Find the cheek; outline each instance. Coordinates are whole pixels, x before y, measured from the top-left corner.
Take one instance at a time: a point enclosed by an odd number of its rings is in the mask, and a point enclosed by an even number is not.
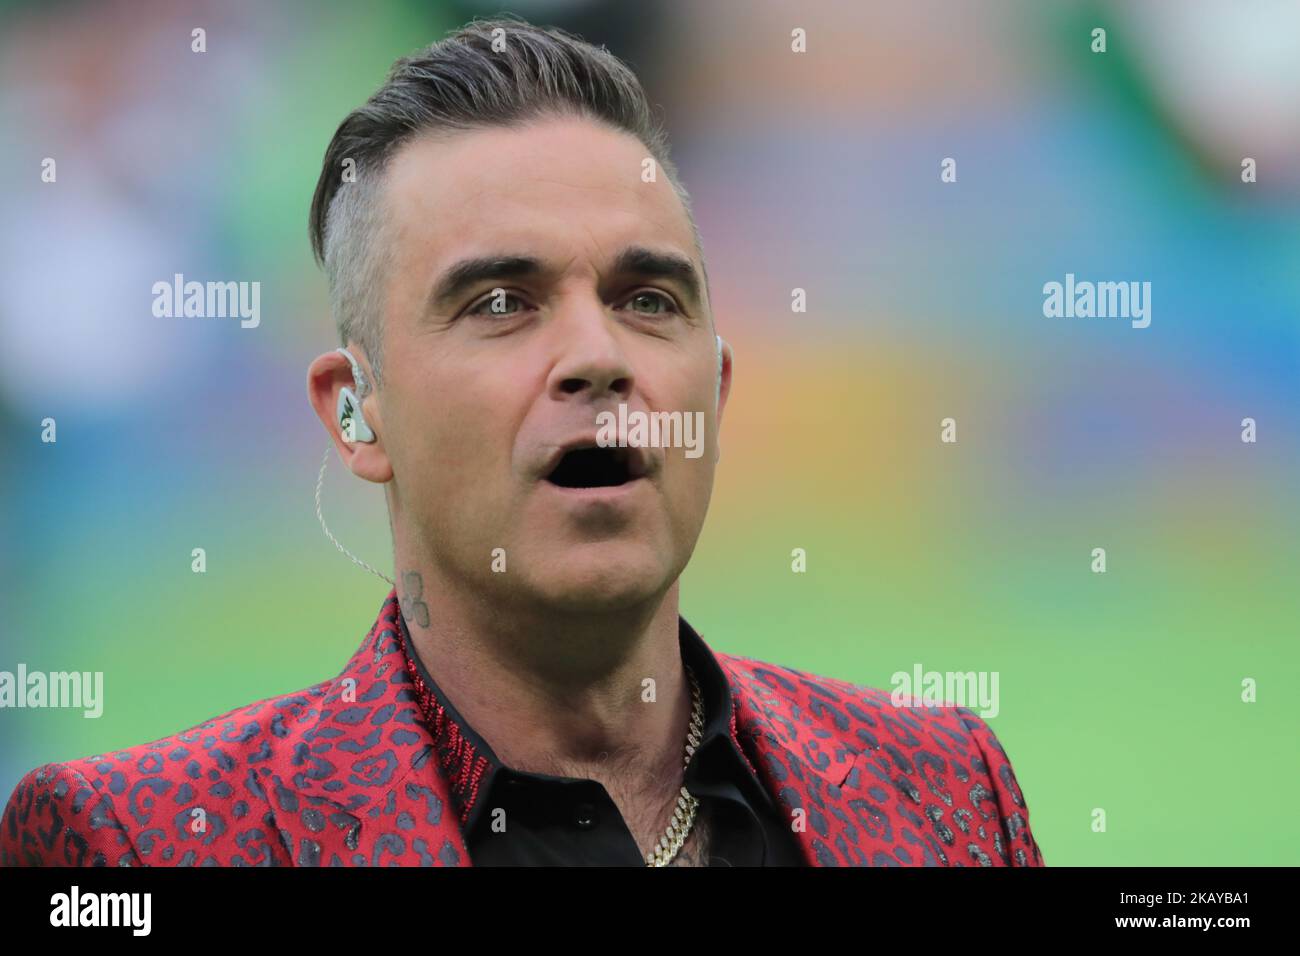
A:
[[[429,505],[440,508],[500,495],[503,483],[509,479],[510,469],[508,425],[498,417],[485,414],[492,404],[449,400],[440,394],[422,394],[404,410],[403,422],[402,462],[394,461],[394,469],[410,488],[430,496]]]
[[[456,427],[454,423],[444,422],[429,429],[421,438],[421,459],[418,463],[419,473],[416,477],[417,483],[439,497],[435,500],[441,508],[462,501],[481,499],[497,485],[497,473],[500,468],[492,453],[492,446],[482,437],[482,433]]]
[[[698,524],[707,508],[713,480],[713,466],[708,454],[699,458],[691,459],[682,458],[682,449],[672,449],[675,459],[666,463],[667,494],[673,513],[672,517],[675,523],[685,526]]]
[[[386,417],[393,425],[394,435],[386,441],[395,476],[400,486],[409,489],[412,497],[423,497],[427,490],[440,485],[462,456],[455,444],[458,440],[454,429],[449,428],[443,413],[429,395],[407,395],[395,401],[396,413]]]

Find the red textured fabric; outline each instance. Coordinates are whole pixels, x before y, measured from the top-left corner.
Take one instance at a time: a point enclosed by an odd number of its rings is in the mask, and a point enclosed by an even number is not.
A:
[[[336,679],[229,711],[184,732],[121,751],[37,767],[20,780],[0,817],[0,865],[92,866],[187,865],[470,865],[454,806],[471,807],[482,764],[446,714],[426,713],[399,636],[398,599],[390,592],[363,643]],[[948,706],[895,707],[888,692],[714,651],[734,699],[733,737],[780,808],[785,812],[808,865],[1043,865],[1009,758],[986,723],[967,708]]]

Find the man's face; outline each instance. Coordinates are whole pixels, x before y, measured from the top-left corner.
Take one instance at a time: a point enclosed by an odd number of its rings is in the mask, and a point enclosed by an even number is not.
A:
[[[501,600],[520,599],[569,610],[617,609],[654,596],[673,584],[689,559],[708,509],[717,454],[716,351],[702,270],[685,210],[661,170],[653,183],[642,181],[647,149],[633,137],[580,118],[548,118],[519,129],[490,129],[411,141],[397,153],[385,176],[384,384],[376,396],[381,412],[383,449],[392,464],[394,517],[405,540],[451,575]],[[703,412],[702,454],[662,447],[562,457],[567,445],[596,446],[601,412],[616,412],[622,402],[630,413],[680,412],[683,421]],[[468,260],[536,259],[532,269],[515,262],[457,283],[454,268]],[[619,263],[631,249],[690,264],[697,281],[664,272],[645,256]]]

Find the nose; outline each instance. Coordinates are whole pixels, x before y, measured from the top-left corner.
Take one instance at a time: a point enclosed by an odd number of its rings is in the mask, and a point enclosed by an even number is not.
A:
[[[552,369],[548,382],[548,394],[555,401],[582,401],[592,404],[610,400],[627,401],[633,388],[633,375],[630,364],[610,326],[611,320],[602,312],[591,320],[574,320],[562,331],[561,356]]]

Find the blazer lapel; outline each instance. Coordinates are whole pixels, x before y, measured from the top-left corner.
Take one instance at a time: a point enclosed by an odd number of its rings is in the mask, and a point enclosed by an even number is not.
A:
[[[271,806],[266,822],[278,830],[281,843],[294,866],[387,865],[471,866],[471,861],[454,812],[447,780],[439,767],[434,742],[421,715],[398,636],[398,603],[394,588],[362,644],[338,677],[281,703],[282,712],[272,717],[272,731],[287,743],[268,754],[265,766],[249,771],[255,792],[263,792]],[[844,786],[854,768],[861,770],[865,754],[824,730],[800,704],[788,669],[771,668],[757,661],[714,653],[729,683],[733,701],[733,737],[774,800],[790,813],[795,837],[807,863],[814,866],[866,865],[870,862],[893,862],[893,844],[881,838],[882,811],[867,800],[863,790]]]
[[[846,780],[863,759],[859,751],[823,728],[798,702],[799,690],[789,679],[791,670],[770,668],[751,659],[716,654],[731,684],[740,744],[753,756],[752,762],[769,793],[788,813],[796,840],[809,866],[859,866],[879,862],[895,863],[892,844],[882,838],[878,824],[885,818],[882,810],[871,803],[863,792],[846,786]]]
[[[397,632],[398,603],[394,590],[388,594],[379,616],[361,646],[338,677],[319,687],[322,692],[284,733],[290,744],[266,771],[268,796],[281,839],[295,866],[382,865],[469,866],[470,859],[451,805],[447,781],[438,770],[434,743],[420,714]]]

